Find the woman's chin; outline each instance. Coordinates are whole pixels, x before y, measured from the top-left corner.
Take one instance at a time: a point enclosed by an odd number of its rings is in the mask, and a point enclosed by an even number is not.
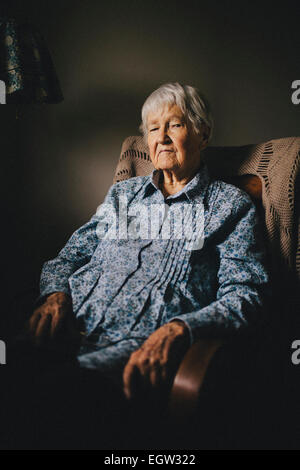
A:
[[[162,170],[172,170],[177,168],[178,164],[178,162],[174,162],[174,160],[169,158],[159,158],[158,162],[157,163],[157,167]]]

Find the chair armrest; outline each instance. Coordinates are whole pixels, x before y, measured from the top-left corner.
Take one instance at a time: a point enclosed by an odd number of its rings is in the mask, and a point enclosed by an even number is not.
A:
[[[217,350],[223,345],[224,341],[220,340],[205,339],[199,340],[189,348],[180,365],[174,380],[170,395],[168,406],[168,413],[172,419],[186,419],[193,414],[196,408],[200,392],[205,376],[209,364]]]

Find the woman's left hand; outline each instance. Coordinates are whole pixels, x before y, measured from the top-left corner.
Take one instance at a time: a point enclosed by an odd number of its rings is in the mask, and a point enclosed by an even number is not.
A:
[[[124,393],[128,399],[141,398],[148,396],[152,397],[156,393],[164,397],[169,390],[179,365],[185,353],[190,345],[190,341],[188,328],[184,322],[175,320],[162,326],[150,335],[140,348],[132,353],[124,369],[123,378]]]

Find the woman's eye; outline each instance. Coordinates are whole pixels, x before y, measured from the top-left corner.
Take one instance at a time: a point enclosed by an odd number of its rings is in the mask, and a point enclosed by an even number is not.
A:
[[[150,129],[150,132],[156,131],[157,129],[158,128],[154,128]]]
[[[172,127],[181,127],[181,124],[173,124]]]

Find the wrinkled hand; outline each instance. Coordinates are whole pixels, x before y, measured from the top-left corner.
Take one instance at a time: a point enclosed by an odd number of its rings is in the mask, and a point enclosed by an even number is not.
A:
[[[128,399],[141,398],[148,396],[153,397],[155,396],[164,398],[169,391],[176,372],[181,361],[190,344],[188,328],[182,321],[174,321],[164,325],[150,335],[140,348],[132,353],[129,360],[124,369],[123,378],[124,393]]]
[[[72,310],[72,302],[70,296],[62,292],[55,292],[47,297],[45,301],[42,305],[35,309],[28,322],[27,333],[36,346],[48,346],[52,345],[59,346],[63,344],[62,340],[68,339],[70,345],[70,341],[75,345],[80,339],[80,333],[76,330],[75,321]]]

